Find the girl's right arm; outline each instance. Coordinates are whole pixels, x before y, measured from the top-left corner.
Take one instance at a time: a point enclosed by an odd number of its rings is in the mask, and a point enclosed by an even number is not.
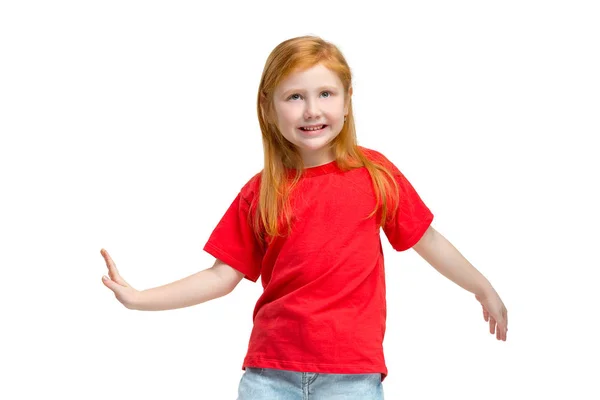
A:
[[[113,261],[106,251],[102,248],[101,253],[105,259],[109,273],[109,277],[103,277],[102,283],[114,292],[115,296],[126,308],[145,311],[155,311],[175,309],[192,306],[227,295],[234,289],[245,275],[217,259],[212,267],[177,281],[161,286],[141,291],[136,290],[121,277]]]

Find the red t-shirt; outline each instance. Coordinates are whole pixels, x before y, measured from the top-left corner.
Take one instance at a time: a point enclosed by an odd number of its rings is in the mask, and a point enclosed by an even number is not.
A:
[[[307,169],[291,196],[292,230],[290,236],[278,238],[263,246],[256,240],[248,218],[253,202],[258,199],[260,174],[255,175],[241,190],[212,233],[203,250],[244,274],[246,279],[255,282],[261,277],[264,290],[256,304],[253,315],[253,326],[243,367],[269,368],[305,372],[350,374],[381,372],[383,381],[388,373],[383,352],[383,342],[386,326],[386,290],[383,255],[376,215],[366,220],[376,204],[371,178],[365,167],[343,172],[334,161],[327,164]],[[361,148],[369,158],[383,160],[393,171],[400,189],[400,201],[397,214],[382,228],[394,250],[403,251],[417,243],[433,220],[433,215],[404,175],[384,156],[372,150]]]

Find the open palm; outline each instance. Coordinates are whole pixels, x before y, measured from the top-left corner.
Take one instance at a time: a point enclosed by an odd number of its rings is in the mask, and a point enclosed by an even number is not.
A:
[[[101,254],[105,259],[108,270],[108,277],[104,276],[101,278],[104,285],[114,292],[116,299],[123,304],[127,308],[134,309],[139,292],[125,281],[120,275],[113,260],[105,249],[101,249]]]

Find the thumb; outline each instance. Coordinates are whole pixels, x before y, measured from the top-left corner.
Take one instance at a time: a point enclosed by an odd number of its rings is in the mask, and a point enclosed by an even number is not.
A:
[[[103,276],[102,279],[103,284],[110,289],[116,294],[118,293],[120,289],[120,285],[113,281],[108,277],[107,276]]]

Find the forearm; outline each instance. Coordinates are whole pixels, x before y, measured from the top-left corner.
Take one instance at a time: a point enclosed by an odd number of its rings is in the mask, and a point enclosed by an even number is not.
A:
[[[446,238],[431,226],[418,244],[413,247],[415,251],[440,273],[464,289],[476,295],[483,295],[493,289],[490,283]]]
[[[161,286],[141,291],[133,307],[135,309],[145,311],[158,311],[182,308],[192,306],[218,298],[230,293],[230,288],[226,285],[224,281],[214,270],[209,268],[177,281]]]

